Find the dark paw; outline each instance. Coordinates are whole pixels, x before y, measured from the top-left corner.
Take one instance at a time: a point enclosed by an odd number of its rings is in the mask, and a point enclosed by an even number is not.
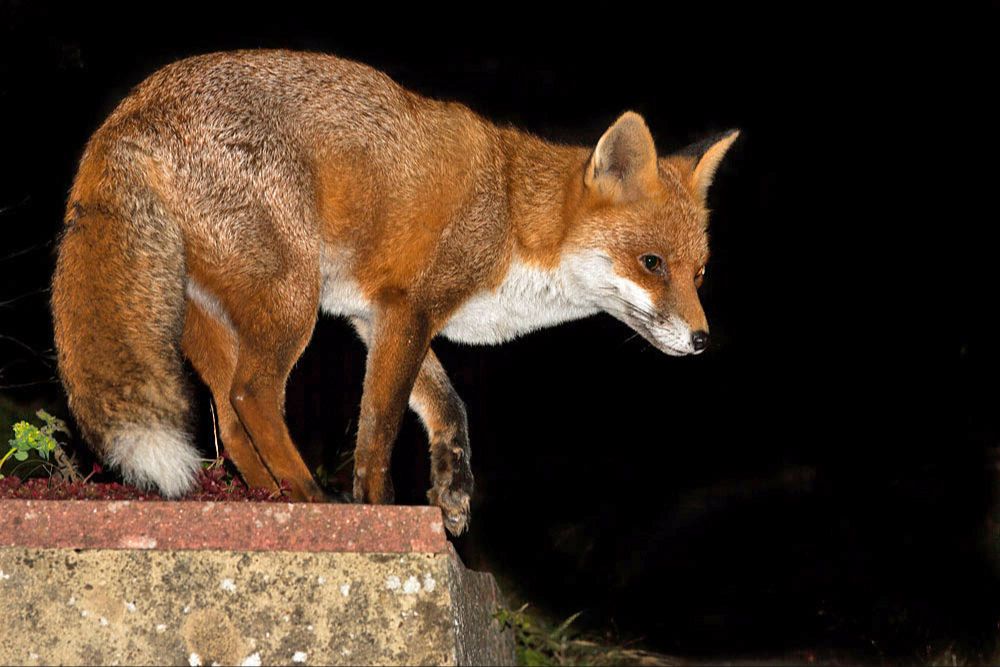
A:
[[[428,492],[428,498],[430,503],[439,507],[443,511],[445,526],[451,534],[457,537],[467,529],[470,523],[470,504],[473,487],[473,477],[465,452],[460,448],[453,448],[435,463],[433,478],[434,485]]]
[[[459,536],[468,528],[470,521],[470,495],[466,491],[435,487],[428,491],[428,498],[431,504],[439,507],[443,511],[445,528],[454,536]]]

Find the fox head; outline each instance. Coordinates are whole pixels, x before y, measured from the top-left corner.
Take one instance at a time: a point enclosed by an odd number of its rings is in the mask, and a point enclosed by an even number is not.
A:
[[[599,308],[625,323],[661,351],[676,356],[701,353],[708,346],[709,328],[698,294],[709,258],[706,195],[719,163],[738,135],[736,129],[667,157],[658,158],[652,136],[641,115],[627,111],[601,136],[585,168],[581,197],[567,241],[572,248],[572,271]]]

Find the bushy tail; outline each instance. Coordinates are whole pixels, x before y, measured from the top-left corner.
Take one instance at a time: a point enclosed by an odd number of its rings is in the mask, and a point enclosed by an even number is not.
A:
[[[192,446],[187,427],[189,408],[180,344],[185,314],[185,262],[182,236],[155,198],[141,193],[116,197],[114,203],[79,196],[79,179],[71,202],[52,287],[52,304],[60,374],[69,397],[69,405],[87,441],[105,462],[120,470],[126,482],[146,488],[156,487],[165,497],[181,496],[192,488],[199,466],[197,450]]]

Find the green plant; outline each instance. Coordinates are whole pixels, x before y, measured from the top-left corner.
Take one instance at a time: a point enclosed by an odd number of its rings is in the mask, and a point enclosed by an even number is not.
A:
[[[529,605],[525,604],[516,610],[499,609],[495,615],[500,624],[514,633],[517,664],[528,667],[561,667],[567,665],[629,665],[660,666],[677,665],[680,661],[674,657],[642,650],[609,636],[581,636],[572,626],[580,615],[579,611],[557,624],[550,623],[537,614],[529,611]]]
[[[44,422],[40,428],[26,421],[19,421],[13,425],[14,438],[8,441],[10,449],[0,460],[0,470],[9,458],[13,457],[15,461],[23,462],[27,460],[32,452],[44,461],[48,461],[52,455],[58,457],[60,442],[55,438],[56,433],[70,434],[66,424],[60,419],[48,413],[44,410],[38,410],[35,415]],[[4,475],[0,474],[0,480]]]
[[[518,663],[530,667],[544,667],[567,664],[571,637],[569,628],[582,612],[575,613],[553,629],[527,613],[528,603],[515,610],[500,609],[495,616],[502,626],[511,628],[514,632]]]

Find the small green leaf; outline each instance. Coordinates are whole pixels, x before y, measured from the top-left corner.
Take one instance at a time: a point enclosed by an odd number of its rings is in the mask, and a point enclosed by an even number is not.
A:
[[[28,456],[28,452],[19,450],[14,453],[14,458],[19,461],[23,461],[27,460]]]
[[[50,436],[56,432],[61,432],[67,435],[71,435],[64,421],[52,415],[44,410],[40,409],[35,414],[46,423],[42,430],[44,434]]]

